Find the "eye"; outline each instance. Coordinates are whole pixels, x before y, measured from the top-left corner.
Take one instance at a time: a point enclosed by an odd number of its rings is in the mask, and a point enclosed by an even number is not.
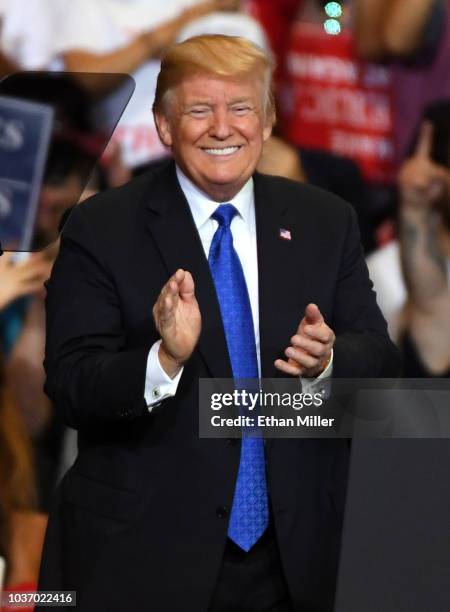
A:
[[[241,104],[239,105],[233,106],[232,109],[233,113],[239,116],[241,116],[247,114],[251,109],[252,108],[248,105]]]
[[[189,114],[194,117],[198,118],[202,118],[207,116],[209,109],[205,107],[201,107],[197,108],[194,108],[190,109]]]

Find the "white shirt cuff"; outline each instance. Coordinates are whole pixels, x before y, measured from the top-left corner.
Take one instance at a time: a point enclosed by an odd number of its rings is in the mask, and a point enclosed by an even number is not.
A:
[[[168,375],[161,366],[158,355],[161,339],[153,344],[149,352],[147,363],[145,387],[144,396],[150,413],[153,408],[161,403],[165,399],[169,397],[173,397],[176,393],[179,382],[184,368],[183,366],[176,376],[172,379]]]
[[[332,348],[330,361],[324,371],[320,375],[315,378],[301,378],[302,392],[310,394],[318,393],[326,399],[329,397],[331,383],[330,379],[333,371],[333,362],[334,354]]]

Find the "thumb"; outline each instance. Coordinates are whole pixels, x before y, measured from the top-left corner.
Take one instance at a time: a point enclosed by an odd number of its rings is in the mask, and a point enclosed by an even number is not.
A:
[[[184,277],[181,283],[179,288],[181,300],[190,301],[195,298],[195,286],[193,278],[190,272],[184,270]]]
[[[305,312],[305,324],[311,325],[323,322],[323,317],[317,305],[312,303],[306,307]]]
[[[433,145],[433,124],[429,121],[424,121],[421,126],[415,152],[416,156],[430,159]]]

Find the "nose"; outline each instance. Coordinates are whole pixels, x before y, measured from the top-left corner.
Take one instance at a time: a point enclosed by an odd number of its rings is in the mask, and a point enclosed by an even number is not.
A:
[[[230,125],[229,118],[228,109],[224,108],[216,108],[212,116],[212,120],[209,135],[216,138],[220,140],[225,140],[232,135],[232,126]]]

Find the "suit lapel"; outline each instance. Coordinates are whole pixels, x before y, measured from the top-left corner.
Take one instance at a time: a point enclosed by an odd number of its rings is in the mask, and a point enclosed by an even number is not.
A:
[[[208,263],[187,202],[177,180],[175,166],[173,162],[152,181],[148,207],[151,216],[148,226],[170,277],[180,267],[192,273],[195,284],[195,291],[202,316],[202,329],[198,348],[212,376],[220,378],[230,378],[232,375],[219,306]]]
[[[299,297],[307,280],[305,266],[308,260],[307,239],[298,235],[298,208],[302,204],[290,202],[270,178],[256,173],[254,177],[258,260],[261,371],[263,377],[277,377],[281,375],[273,365],[274,359],[281,357],[303,314],[296,305],[300,302]],[[202,330],[199,342],[199,350],[212,376],[220,378],[231,378],[232,374],[218,301],[207,260],[187,202],[177,180],[175,167],[173,162],[151,182],[148,206],[150,219],[148,226],[169,275],[182,268],[192,272],[196,288],[196,294],[202,315]],[[292,240],[280,238],[280,229],[293,230]],[[297,211],[293,216],[289,213],[293,206]],[[294,230],[290,222],[297,222],[297,226]]]
[[[268,378],[283,376],[273,365],[276,358],[285,358],[284,352],[301,319],[302,314],[296,305],[302,289],[302,266],[307,260],[305,241],[300,240],[298,234],[298,213],[293,217],[290,211],[293,205],[297,211],[300,204],[288,201],[288,193],[284,194],[280,183],[274,187],[273,179],[257,173],[254,178],[255,190],[255,205],[258,253],[259,308],[260,330],[260,347],[262,376]],[[282,238],[279,232],[284,229],[291,231],[293,235]],[[291,225],[297,219],[296,226]]]

